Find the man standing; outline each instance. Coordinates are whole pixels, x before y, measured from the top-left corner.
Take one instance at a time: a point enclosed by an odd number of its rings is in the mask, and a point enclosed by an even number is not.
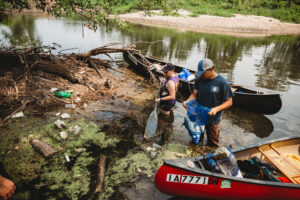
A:
[[[189,98],[183,102],[183,106],[187,109],[186,103],[191,100],[196,99],[197,102],[203,106],[210,108],[209,117],[205,127],[208,139],[207,146],[220,147],[219,139],[220,127],[220,123],[222,115],[222,110],[226,109],[232,105],[232,100],[233,94],[231,90],[230,86],[227,80],[222,76],[216,73],[214,69],[214,65],[211,60],[206,58],[200,61],[198,65],[198,69],[195,74],[196,78],[193,91]],[[203,136],[199,140],[203,140]]]

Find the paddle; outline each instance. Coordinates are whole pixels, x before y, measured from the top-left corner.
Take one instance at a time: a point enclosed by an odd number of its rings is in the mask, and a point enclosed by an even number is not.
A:
[[[147,140],[155,135],[157,127],[158,118],[157,109],[157,102],[155,102],[155,106],[153,111],[151,113],[148,119],[146,127],[144,134],[144,138]],[[159,96],[160,88],[161,90],[161,85],[162,81],[160,79],[160,84],[158,92],[158,96]]]

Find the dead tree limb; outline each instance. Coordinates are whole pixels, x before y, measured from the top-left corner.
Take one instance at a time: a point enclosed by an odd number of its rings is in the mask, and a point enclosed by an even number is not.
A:
[[[91,59],[87,59],[89,60],[87,61],[90,66],[95,69],[98,74],[102,80],[102,78],[103,78],[97,67],[96,65],[95,67],[95,65]]]
[[[115,59],[113,59],[110,55],[106,53],[105,55],[110,58],[113,62],[116,62]]]
[[[141,64],[141,65],[145,67],[150,75],[150,79],[152,83],[153,83],[158,87],[159,87],[159,83],[155,76],[151,70],[151,65],[152,65],[140,52],[136,53],[138,52],[134,52],[139,55],[142,60],[142,63],[141,61],[136,59],[135,56],[131,55],[132,58],[135,59],[136,62]],[[131,54],[130,52],[127,53]]]
[[[98,165],[97,180],[96,187],[94,191],[94,194],[99,193],[101,193],[103,189],[103,186],[105,174],[105,169],[106,157],[103,155],[101,155],[99,161]]]
[[[105,46],[93,49],[86,53],[82,53],[78,54],[75,55],[77,59],[84,60],[87,58],[101,54],[115,53],[119,53],[127,51],[132,52],[138,52],[137,50],[132,48],[132,46],[125,47],[121,48],[109,48],[109,45],[105,45]]]

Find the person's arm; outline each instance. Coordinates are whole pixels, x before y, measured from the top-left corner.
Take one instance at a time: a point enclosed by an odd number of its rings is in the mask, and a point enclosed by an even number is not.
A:
[[[14,183],[10,180],[0,175],[0,198],[4,200],[6,200],[11,197],[16,189],[16,187]]]
[[[211,108],[209,113],[207,113],[211,116],[215,116],[217,112],[221,111],[230,107],[231,105],[232,107],[232,97],[229,98],[220,105],[215,107]]]
[[[197,94],[197,90],[195,88],[192,93],[187,100],[183,102],[183,107],[188,110],[187,105],[186,107],[186,103],[190,101],[191,100],[196,99]]]

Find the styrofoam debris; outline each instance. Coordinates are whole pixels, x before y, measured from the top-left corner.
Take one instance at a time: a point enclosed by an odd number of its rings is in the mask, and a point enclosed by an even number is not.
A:
[[[79,103],[81,100],[80,96],[79,98],[78,96],[75,100],[76,103]]]
[[[75,109],[76,108],[76,104],[66,104],[65,107],[67,109]]]
[[[70,131],[74,133],[76,135],[78,135],[81,131],[82,128],[77,125],[73,126],[75,127],[70,127],[69,130]]]
[[[54,115],[58,116],[62,113],[59,112]]]
[[[155,143],[153,143],[152,145],[152,149],[153,148],[157,150],[160,150],[161,148],[161,146]]]
[[[58,119],[59,120],[57,120],[54,122],[58,129],[59,128],[60,129],[64,127],[65,129],[66,125],[65,122]]]
[[[11,119],[18,118],[24,117],[24,113],[22,111],[17,113],[16,113],[10,117],[13,118]]]
[[[151,147],[147,147],[146,149],[148,152],[153,151],[155,151],[155,149]]]
[[[71,118],[71,116],[67,113],[63,113],[61,116],[61,118],[66,119]]]
[[[155,158],[157,154],[157,152],[153,150],[151,150],[150,156],[151,158]]]
[[[86,151],[86,149],[84,148],[75,148],[75,150],[74,148],[75,152],[80,153]]]
[[[70,162],[70,159],[67,153],[65,153],[65,158],[67,162]]]
[[[59,133],[62,139],[66,139],[67,137],[67,132],[63,131]]]
[[[58,89],[59,88],[51,88],[50,91],[52,93],[56,92]]]

